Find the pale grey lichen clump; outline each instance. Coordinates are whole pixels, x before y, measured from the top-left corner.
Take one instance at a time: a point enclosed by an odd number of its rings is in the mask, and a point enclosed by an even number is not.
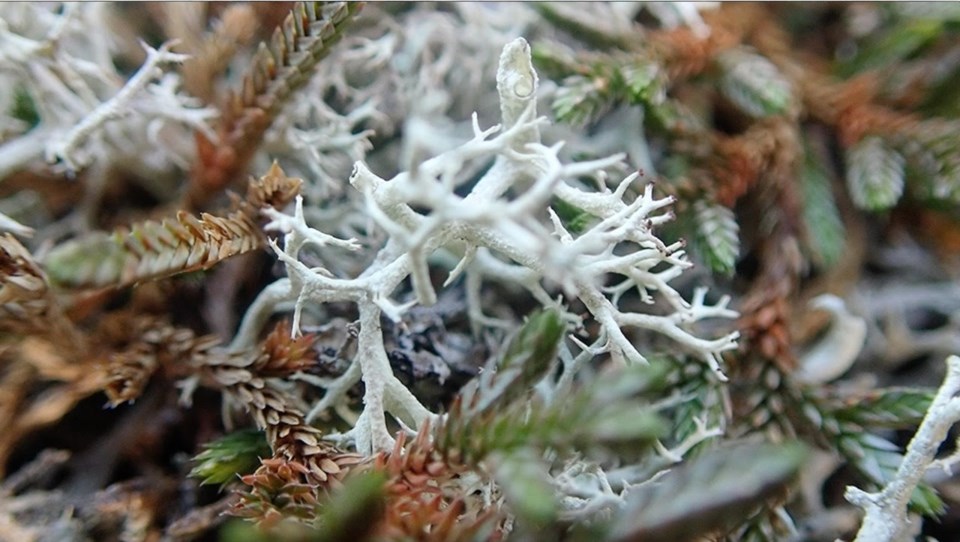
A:
[[[267,134],[264,148],[271,158],[278,158],[288,173],[310,180],[304,188],[308,203],[317,203],[342,194],[348,187],[343,181],[355,161],[364,160],[375,170],[395,172],[408,168],[413,161],[448,150],[470,135],[470,113],[477,111],[481,118],[493,118],[498,107],[497,94],[488,91],[490,75],[496,71],[497,54],[504,43],[523,32],[537,17],[530,7],[511,3],[464,3],[451,3],[448,10],[438,10],[426,5],[413,7],[403,14],[364,18],[363,26],[348,34],[325,62],[320,64],[306,91],[286,108]],[[307,219],[322,220],[328,216],[308,204]],[[369,140],[375,136],[380,139],[375,149]],[[270,165],[266,156],[261,157],[261,166]],[[367,11],[378,9],[369,5]]]
[[[192,130],[199,130],[213,137],[209,122],[217,113],[213,108],[203,107],[198,100],[180,92],[180,76],[166,68],[184,61],[188,57],[170,52],[171,42],[157,49],[141,44],[146,56],[134,76],[124,76],[115,64],[113,55],[120,49],[119,37],[106,30],[113,27],[111,18],[116,16],[105,3],[67,3],[62,6],[12,1],[0,7],[0,106],[8,112],[20,93],[32,91],[39,120],[35,128],[16,121],[3,128],[5,132],[24,133],[23,137],[9,138],[0,148],[0,179],[40,159],[61,162],[68,171],[76,171],[93,164],[106,165],[122,164],[143,175],[161,176],[189,165],[193,158]]]
[[[386,424],[387,413],[414,430],[433,416],[393,374],[385,351],[380,322],[381,315],[398,321],[412,304],[431,305],[438,299],[428,271],[433,261],[455,261],[444,286],[462,278],[466,283],[470,321],[475,328],[511,325],[483,313],[480,288],[486,280],[520,285],[543,306],[562,310],[572,332],[582,327],[581,317],[568,311],[568,301],[579,300],[601,330],[590,345],[578,344],[590,357],[606,353],[621,363],[644,363],[645,356],[626,333],[633,328],[664,334],[678,346],[700,357],[722,380],[721,353],[736,347],[737,332],[706,340],[692,333],[688,326],[703,319],[736,317],[724,298],[712,305],[706,302],[706,290],[697,290],[690,302],[668,284],[691,265],[685,257],[682,242],[665,243],[654,230],[671,219],[671,197],[657,198],[638,173],[621,180],[615,188],[587,186],[578,179],[596,175],[623,160],[621,155],[587,162],[563,163],[558,156],[561,145],[543,146],[538,128],[548,120],[535,117],[537,79],[526,40],[517,39],[504,46],[497,75],[502,124],[483,130],[474,116],[473,139],[419,163],[387,180],[378,176],[363,162],[357,162],[349,180],[367,216],[388,238],[367,267],[355,276],[336,276],[322,268],[310,268],[298,258],[301,248],[311,244],[324,248],[324,253],[359,250],[366,240],[337,238],[307,226],[300,206],[292,217],[271,211],[271,227],[285,232],[283,247],[274,246],[289,275],[266,288],[248,312],[233,346],[248,346],[267,315],[293,304],[295,331],[303,312],[329,302],[354,302],[359,314],[358,347],[349,371],[325,385],[327,393],[315,410],[325,410],[343,400],[345,392],[361,379],[365,385],[364,406],[353,428],[339,438],[355,444],[360,453],[388,450],[395,444]],[[550,206],[555,197],[592,216],[592,224],[579,233],[570,232]],[[633,290],[649,305],[659,296],[669,308],[668,314],[634,312],[617,307],[622,296]],[[473,184],[461,173],[486,159],[493,165]],[[571,355],[559,381],[568,382],[585,357]],[[400,285],[409,279],[414,298],[406,303],[393,297]]]
[[[0,116],[0,180],[22,170],[53,170],[71,175],[85,170],[89,195],[60,228],[48,229],[44,236],[53,235],[57,229],[87,229],[99,192],[109,179],[111,171],[128,171],[150,192],[164,198],[176,192],[181,173],[196,160],[195,131],[214,139],[212,124],[218,112],[182,90],[181,76],[173,69],[189,57],[169,51],[175,41],[154,48],[140,41],[144,59],[131,59],[140,69],[128,76],[114,61],[116,56],[131,49],[123,40],[135,38],[115,32],[117,15],[107,3],[63,3],[7,2],[0,4],[0,110],[6,113]],[[0,213],[0,230],[28,234],[32,231],[14,219],[38,225],[43,221],[37,210],[19,209],[15,218]],[[34,109],[36,126],[8,113],[20,107]]]

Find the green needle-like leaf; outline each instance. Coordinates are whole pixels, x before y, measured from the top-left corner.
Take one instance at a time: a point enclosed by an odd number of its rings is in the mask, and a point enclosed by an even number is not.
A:
[[[853,202],[859,207],[871,210],[882,210],[894,206],[901,197],[904,187],[904,159],[898,152],[886,145],[881,137],[869,136],[847,150],[846,156],[847,172],[847,182]]]
[[[694,209],[696,224],[696,245],[711,269],[725,275],[732,275],[740,249],[739,228],[732,210],[719,204],[713,203],[700,199],[694,205]]]
[[[780,72],[774,64],[762,56],[742,49],[733,49],[720,55],[717,60],[723,71],[723,75],[720,81],[720,88],[724,95],[745,112],[754,117],[760,118],[785,113],[791,105],[793,93],[790,82]]]
[[[816,262],[826,267],[830,267],[839,260],[845,246],[845,229],[839,214],[830,184],[830,180],[823,168],[808,151],[800,176],[801,186],[804,201],[803,218],[807,233],[807,244],[811,251]]]
[[[861,426],[875,428],[908,428],[918,425],[923,419],[932,401],[934,394],[932,390],[904,388],[886,388],[872,391],[846,400],[846,405],[833,413],[838,419],[854,423]]]
[[[240,475],[252,473],[260,463],[260,458],[269,456],[271,451],[263,433],[258,430],[240,430],[235,431],[205,445],[205,450],[193,459],[198,463],[190,472],[189,476],[201,479],[201,484],[224,484],[237,479]]]

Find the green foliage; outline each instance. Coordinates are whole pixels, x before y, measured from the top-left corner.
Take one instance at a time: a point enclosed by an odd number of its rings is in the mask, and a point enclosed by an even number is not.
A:
[[[904,187],[904,159],[898,152],[885,143],[883,139],[877,136],[867,136],[846,151],[847,183],[853,201],[860,208],[871,210],[880,210],[887,209],[895,205],[902,195]]]
[[[625,63],[620,67],[619,74],[622,79],[626,96],[630,104],[657,104],[663,101],[663,84],[658,66],[652,63]]]
[[[885,85],[898,91],[916,95],[910,91],[910,79],[919,78],[916,82],[925,87],[918,110],[930,117],[956,118],[960,111],[960,74],[955,50],[952,46],[960,34],[960,11],[949,3],[937,5],[929,4],[923,7],[915,6],[906,7],[889,18],[885,26],[867,35],[857,49],[857,54],[839,67],[845,74],[876,69],[886,74],[892,71],[891,66],[902,67],[906,77],[889,77]]]
[[[514,387],[521,379],[519,371],[501,371],[493,378],[478,377],[486,382],[467,390],[453,405],[446,421],[437,428],[437,447],[469,464],[476,464],[494,451],[508,453],[524,448],[564,450],[578,449],[586,455],[603,450],[628,451],[639,454],[666,433],[666,423],[645,400],[650,393],[663,385],[668,368],[661,364],[650,366],[634,366],[598,379],[569,396],[545,405],[540,401],[530,401],[522,396],[507,404],[486,398],[487,393],[500,399],[502,389]],[[497,409],[470,407],[475,403],[480,405],[497,404]]]
[[[841,427],[842,435],[838,442],[838,450],[860,473],[864,475],[877,487],[883,487],[894,478],[903,458],[897,445],[869,432],[865,432],[855,426]],[[945,505],[934,489],[925,483],[921,483],[914,491],[909,504],[909,509],[926,516],[937,516],[945,513]]]
[[[570,233],[577,234],[583,232],[587,227],[591,221],[596,220],[593,216],[586,212],[559,198],[552,198],[551,207],[556,213],[563,225]]]
[[[878,485],[882,485],[892,477],[887,474],[892,474],[898,467],[902,459],[897,445],[883,438],[868,432],[854,430],[848,426],[839,440],[839,450],[852,461],[859,470]]]
[[[579,59],[565,49],[550,43],[536,45],[532,51],[535,65],[563,80],[553,98],[552,110],[559,121],[578,126],[593,123],[619,104],[643,105],[649,109],[658,108],[666,99],[666,81],[661,66],[646,53],[596,55]]]
[[[867,70],[887,67],[912,57],[939,37],[945,28],[943,21],[931,19],[904,20],[904,21],[880,32],[871,33],[865,43],[857,49],[857,54],[839,66],[839,72],[846,77]]]
[[[898,446],[868,430],[870,428],[902,428],[915,426],[921,421],[933,397],[933,391],[898,388],[891,388],[852,398],[839,399],[807,393],[804,412],[843,457],[875,487],[884,486],[894,477],[903,459]],[[944,503],[935,490],[927,484],[921,483],[914,491],[909,504],[911,510],[926,516],[940,516],[945,510]]]
[[[739,522],[768,498],[782,490],[798,472],[808,456],[807,448],[799,443],[777,444],[749,444],[718,448],[670,471],[654,484],[646,484],[633,490],[629,495],[627,505],[620,517],[614,521],[611,539],[619,541],[641,541],[646,542],[691,540]]]
[[[576,75],[565,78],[555,94],[552,106],[555,116],[559,121],[576,126],[582,126],[594,122],[610,110],[615,104],[614,97],[604,81],[582,76]]]
[[[689,133],[707,134],[708,128],[701,112],[696,111],[688,105],[678,100],[668,98],[649,108],[648,113],[649,125],[651,129],[671,138],[677,137],[678,134]]]
[[[724,426],[726,416],[724,412],[722,384],[717,381],[709,370],[701,364],[692,364],[688,366],[694,368],[697,372],[693,374],[686,374],[682,380],[677,386],[677,393],[685,399],[673,409],[673,430],[671,431],[672,441],[677,445],[699,430],[699,424],[704,424],[709,427]],[[711,444],[706,441],[698,444],[689,451],[685,457],[690,458],[695,457],[700,453],[709,449]]]
[[[941,516],[946,513],[947,509],[943,500],[936,489],[926,483],[920,483],[915,489],[911,497],[908,508],[914,512],[929,517],[936,517]]]
[[[545,311],[531,316],[509,344],[497,371],[484,371],[463,389],[446,416],[434,429],[434,445],[438,454],[454,464],[477,467],[493,476],[516,523],[515,532],[552,540],[564,528],[556,489],[550,475],[554,461],[571,453],[588,461],[618,454],[622,457],[640,457],[652,448],[653,442],[667,435],[667,424],[651,401],[662,393],[667,377],[676,367],[656,360],[649,366],[636,365],[599,377],[568,394],[546,402],[531,389],[554,363],[566,327],[557,312]]]
[[[953,118],[960,116],[960,70],[954,69],[948,71],[936,80],[931,81],[930,89],[920,108],[926,115]]]
[[[912,181],[913,193],[933,207],[960,203],[960,136],[958,136],[960,125],[953,123],[922,125],[920,136],[913,138],[905,138],[900,146],[906,159],[906,168],[908,176]]]
[[[508,405],[524,394],[545,375],[555,360],[565,327],[560,315],[555,311],[543,311],[532,315],[512,339],[506,348],[497,371],[485,371],[465,386],[460,394],[462,400],[459,406],[465,416],[473,418],[480,417],[504,405]]]
[[[573,50],[559,43],[547,41],[540,41],[532,43],[531,57],[538,72],[542,77],[561,79],[575,72],[583,71],[582,65]]]
[[[833,414],[839,420],[866,427],[877,428],[902,429],[919,425],[926,413],[934,397],[934,391],[924,389],[902,388],[887,388],[872,391],[847,400]]]
[[[25,122],[30,129],[39,123],[40,117],[32,96],[23,86],[17,86],[14,91],[14,97],[12,107],[10,114],[15,118]]]
[[[694,203],[694,215],[696,227],[695,245],[706,262],[713,271],[729,276],[733,274],[740,248],[739,229],[733,211],[722,205],[701,199]]]
[[[545,373],[557,356],[557,352],[566,327],[559,313],[552,310],[545,310],[530,316],[519,332],[510,342],[506,348],[499,366],[499,370],[508,370],[519,369],[521,373],[517,384],[526,387],[536,383]],[[511,400],[510,395],[506,395],[505,400]]]
[[[742,49],[733,49],[718,56],[717,61],[723,72],[720,81],[720,88],[724,95],[745,112],[754,117],[761,118],[785,113],[791,105],[793,93],[790,82],[784,77],[773,63],[758,54]]]
[[[845,245],[845,229],[835,201],[829,178],[824,167],[807,151],[800,175],[801,188],[803,197],[803,218],[806,231],[806,244],[814,261],[823,266],[829,268],[841,258]]]
[[[252,429],[235,431],[205,445],[205,449],[192,460],[197,464],[188,475],[200,479],[202,484],[218,484],[223,485],[235,480],[242,475],[251,473],[260,465],[260,458],[269,456],[271,451],[262,431]]]

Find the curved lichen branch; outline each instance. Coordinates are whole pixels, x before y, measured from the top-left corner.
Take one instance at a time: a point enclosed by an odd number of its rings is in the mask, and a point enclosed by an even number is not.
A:
[[[510,127],[519,122],[524,110],[531,106],[535,107],[536,93],[538,89],[538,76],[532,64],[529,44],[521,37],[505,45],[501,54],[497,76],[497,87],[500,99],[502,121],[505,126]],[[539,140],[539,134],[535,131],[531,131],[529,138]]]
[[[811,300],[811,306],[831,313],[831,321],[827,334],[801,355],[799,367],[792,375],[797,381],[807,384],[825,383],[838,378],[852,366],[863,347],[867,333],[867,324],[864,319],[850,312],[840,298],[831,294],[823,294]]]
[[[87,165],[91,157],[78,155],[77,151],[90,138],[92,134],[106,123],[117,119],[129,113],[131,102],[137,94],[143,91],[151,81],[157,78],[161,65],[172,63],[179,64],[188,59],[188,55],[174,53],[169,50],[176,45],[176,41],[163,43],[159,49],[155,49],[144,43],[140,43],[148,55],[142,66],[113,97],[99,105],[82,119],[65,134],[50,141],[46,148],[46,158],[49,162],[60,158],[72,171]],[[211,137],[213,132],[202,122],[210,115],[210,111],[198,110],[199,116],[193,126],[199,130],[208,132]]]
[[[913,493],[929,469],[934,466],[941,466],[950,472],[951,462],[935,462],[936,452],[947,437],[950,430],[960,419],[960,358],[954,355],[947,358],[947,373],[919,428],[910,443],[894,478],[880,492],[870,493],[849,485],[844,496],[848,501],[864,509],[866,513],[856,538],[857,542],[881,542],[902,540],[909,527],[907,507]],[[952,457],[954,464],[960,458]]]
[[[24,225],[4,214],[0,212],[0,232],[11,232],[20,236],[29,237],[34,234],[34,229]]]

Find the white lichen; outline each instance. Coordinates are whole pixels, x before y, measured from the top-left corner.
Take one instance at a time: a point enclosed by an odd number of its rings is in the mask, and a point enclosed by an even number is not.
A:
[[[336,276],[324,268],[309,268],[297,258],[305,242],[354,248],[354,241],[342,241],[308,227],[299,209],[292,218],[270,213],[271,226],[287,233],[284,248],[273,246],[289,275],[265,289],[248,311],[233,346],[249,345],[269,314],[293,303],[295,330],[305,309],[332,302],[354,302],[359,314],[358,349],[350,370],[328,386],[321,408],[335,408],[351,385],[362,379],[365,386],[364,407],[352,429],[338,439],[353,442],[361,454],[391,449],[394,442],[385,422],[387,413],[414,430],[433,415],[394,376],[385,351],[380,324],[381,315],[397,321],[412,304],[431,305],[438,299],[429,271],[432,257],[442,252],[459,258],[444,286],[465,275],[474,329],[503,323],[483,314],[479,289],[484,280],[512,283],[528,291],[540,304],[561,310],[573,326],[581,320],[567,311],[562,298],[580,300],[602,331],[589,355],[608,353],[621,363],[646,361],[627,333],[632,328],[658,332],[701,358],[722,378],[719,354],[735,347],[736,332],[711,340],[696,337],[687,327],[703,318],[735,317],[725,298],[712,305],[706,303],[706,290],[698,289],[690,303],[668,283],[689,266],[679,242],[666,244],[653,233],[656,227],[670,220],[672,198],[656,198],[649,184],[630,202],[626,192],[641,179],[638,174],[628,176],[614,189],[590,190],[576,182],[621,162],[621,155],[587,162],[562,163],[558,156],[561,144],[548,147],[540,142],[539,127],[547,121],[534,115],[537,81],[526,40],[518,39],[504,46],[497,78],[503,124],[484,130],[474,116],[472,139],[385,180],[359,161],[349,181],[361,199],[363,211],[388,238],[365,270],[352,277]],[[556,197],[592,216],[593,224],[580,233],[570,232],[549,206]],[[622,295],[635,289],[643,302],[653,304],[655,291],[671,312],[660,315],[621,310],[618,305]],[[473,184],[460,173],[471,164],[492,159],[494,164]],[[393,298],[400,286],[409,279],[414,299],[403,302]]]
[[[162,68],[181,62],[187,57],[169,51],[170,43],[155,49],[143,44],[146,56],[140,69],[131,76],[120,72],[115,61],[117,44],[110,29],[114,26],[112,7],[103,3],[8,3],[0,7],[0,71],[4,74],[3,85],[26,96],[39,119],[35,126],[20,125],[23,132],[0,145],[0,178],[43,161],[58,161],[71,173],[94,163],[117,165],[144,176],[163,174],[189,165],[193,158],[192,131],[198,130],[214,137],[208,122],[217,114],[213,108],[202,107],[197,100],[179,92],[179,76]]]
[[[0,213],[0,231],[8,231],[23,236],[31,236],[34,232],[33,228],[31,228],[22,224],[2,213]]]
[[[829,382],[841,376],[851,367],[863,348],[867,333],[867,324],[864,319],[850,312],[842,299],[831,294],[825,294],[811,300],[811,307],[828,311],[831,315],[831,321],[826,335],[801,355],[799,365],[793,375],[797,381],[809,384]]]

